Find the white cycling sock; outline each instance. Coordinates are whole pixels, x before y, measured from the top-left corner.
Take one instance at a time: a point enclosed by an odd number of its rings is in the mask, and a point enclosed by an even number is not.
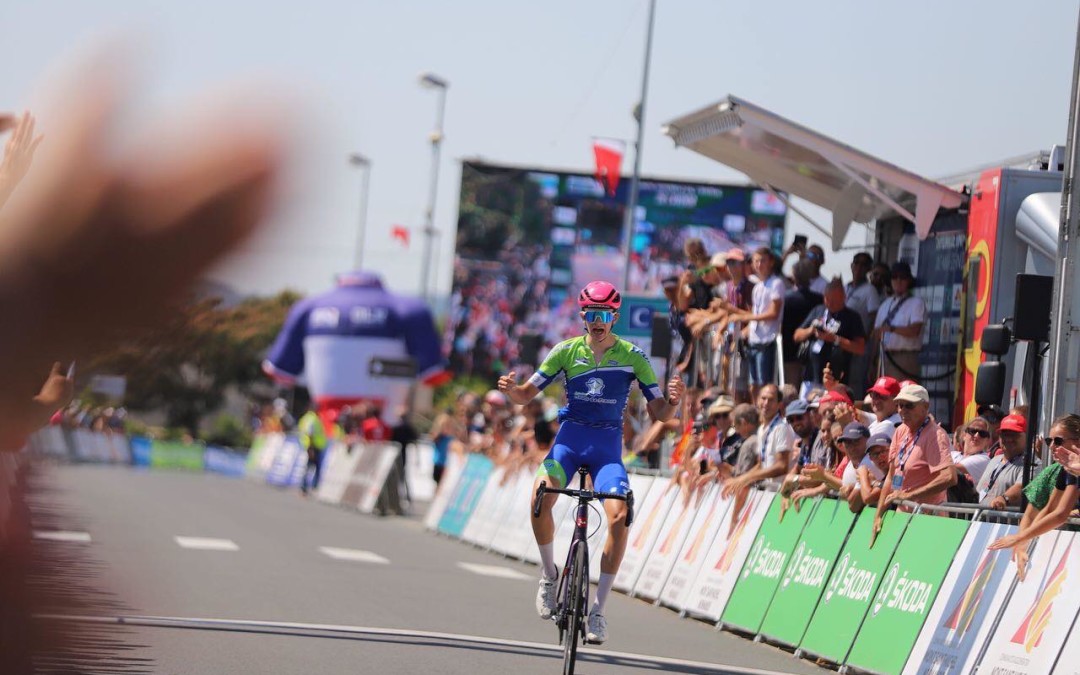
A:
[[[616,575],[601,573],[599,577],[597,588],[595,601],[593,605],[592,611],[603,615],[606,602],[609,593],[612,588]]]
[[[557,576],[557,569],[554,562],[553,542],[546,544],[538,544],[541,560],[542,575],[549,580],[554,580]]]

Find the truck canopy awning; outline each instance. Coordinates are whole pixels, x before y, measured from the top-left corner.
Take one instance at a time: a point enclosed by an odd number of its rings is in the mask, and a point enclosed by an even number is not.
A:
[[[846,145],[733,96],[729,96],[717,103],[668,123],[662,130],[679,146],[686,147],[744,173],[753,181],[773,191],[784,191],[833,212],[832,242],[834,250],[839,249],[852,222],[868,223],[889,212],[894,212],[912,221],[920,238],[927,236],[939,208],[957,208],[964,202],[963,194]]]
[[[1022,201],[1016,220],[1016,232],[1019,239],[1044,256],[1052,260],[1058,260],[1058,251],[1062,192],[1032,193]]]

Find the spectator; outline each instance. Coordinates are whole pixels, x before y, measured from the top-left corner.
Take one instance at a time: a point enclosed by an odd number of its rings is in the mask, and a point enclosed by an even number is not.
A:
[[[733,432],[724,441],[721,446],[721,458],[723,466],[719,467],[721,472],[720,479],[735,478],[745,475],[755,467],[760,460],[757,430],[760,423],[760,414],[757,408],[747,403],[742,403],[735,406],[731,413]]]
[[[839,477],[827,471],[826,467],[819,464],[808,465],[803,471],[804,476],[813,481],[821,483],[819,488],[812,488],[803,496],[812,496],[823,493],[830,488],[838,491],[842,499],[848,500],[854,494],[859,494],[858,470],[865,468],[875,480],[881,480],[885,474],[876,466],[867,453],[870,436],[869,429],[864,425],[853,422],[847,425],[836,439],[836,443],[845,455],[844,469]],[[858,503],[861,510],[861,497]]]
[[[956,484],[949,490],[949,500],[962,503],[977,503],[979,499],[975,487],[982,477],[984,471],[990,460],[988,450],[996,440],[989,423],[984,417],[977,417],[965,426],[963,451],[953,455],[953,459],[958,475]]]
[[[875,289],[883,303],[884,300],[892,295],[891,276],[889,267],[884,262],[876,262],[872,267],[868,277],[871,284]]]
[[[824,294],[829,280],[819,273],[825,261],[825,253],[821,246],[815,244],[809,246],[805,256],[805,260],[809,261],[813,269],[813,274],[810,285],[811,290],[820,294]]]
[[[1025,445],[1027,426],[1026,421],[1022,416],[1011,414],[1004,418],[1000,427],[1001,453],[989,461],[977,485],[980,506],[1001,510],[1020,503],[1020,494],[1022,483]]]
[[[803,465],[816,462],[812,453],[820,430],[813,423],[808,405],[805,401],[798,399],[786,406],[785,411],[786,420],[790,426],[796,438],[794,448],[796,459],[793,471],[801,469]]]
[[[760,461],[757,467],[738,477],[731,480],[724,488],[725,495],[731,496],[760,481],[767,480],[778,482],[788,471],[794,446],[794,434],[791,428],[784,420],[781,413],[778,387],[774,384],[767,384],[762,387],[758,397],[758,410],[762,419],[757,433]]]
[[[1007,413],[999,406],[991,404],[992,405],[979,406],[977,414],[986,420],[989,426],[992,436],[992,442],[987,451],[988,457],[992,458],[1001,452],[1000,439],[998,433],[1001,424]],[[1026,412],[1020,413],[1026,420]]]
[[[433,455],[433,471],[432,476],[437,486],[440,484],[451,450],[451,444],[456,441],[460,443],[464,433],[464,429],[460,428],[460,424],[455,420],[452,409],[448,408],[438,415],[432,425],[431,432],[434,450]]]
[[[867,454],[877,471],[873,471],[866,466],[859,466],[857,473],[859,488],[858,502],[868,506],[876,506],[880,496],[884,477],[887,473],[889,468],[889,451],[891,443],[891,437],[884,434],[878,434],[871,436],[867,444]],[[855,500],[849,499],[849,503],[853,511],[861,511],[862,507],[857,506]]]
[[[918,354],[922,347],[922,334],[926,316],[926,306],[922,299],[913,295],[911,290],[915,282],[911,274],[910,266],[905,262],[898,262],[892,266],[892,287],[895,294],[881,304],[875,322],[875,336],[881,344],[884,374],[900,379],[918,379],[920,375]]]
[[[812,291],[809,286],[813,271],[812,266],[806,260],[800,260],[795,265],[793,271],[795,287],[785,293],[781,332],[784,363],[785,382],[800,383],[804,378],[803,374],[806,358],[800,356],[800,351],[794,339],[795,332],[803,323],[812,310],[823,303],[824,299],[823,295]]]
[[[869,280],[869,274],[874,265],[873,259],[868,253],[860,252],[854,255],[850,266],[852,277],[852,281],[848,283],[845,289],[847,306],[858,314],[863,322],[864,334],[869,334],[874,326],[874,319],[883,298],[878,290]]]
[[[775,272],[775,257],[769,248],[761,247],[751,256],[755,272],[761,280],[754,288],[751,313],[738,314],[736,320],[748,322],[747,331],[749,366],[752,396],[757,400],[763,386],[775,381],[777,364],[775,342],[781,326],[784,297],[784,281]]]
[[[307,465],[301,480],[301,491],[303,495],[308,496],[310,490],[318,488],[321,476],[321,466],[328,441],[323,422],[317,412],[317,407],[314,401],[310,401],[306,412],[298,422],[297,429],[301,445],[307,455]],[[309,474],[311,478],[309,483]]]
[[[823,419],[832,422],[845,426],[854,420],[868,426],[876,420],[874,415],[855,408],[849,395],[842,389],[828,391],[817,400],[819,412]]]
[[[945,501],[947,489],[956,483],[956,473],[949,450],[949,439],[947,433],[929,414],[929,396],[925,388],[919,385],[906,385],[897,396],[902,424],[895,432],[890,449],[890,467],[886,477],[874,524],[875,537],[880,530],[882,514],[885,508],[895,501],[906,500],[924,504],[939,504]]]
[[[391,428],[381,419],[382,411],[378,405],[372,404],[362,405],[363,417],[360,427],[360,431],[363,438],[369,442],[381,442],[390,440],[391,436]]]
[[[814,308],[794,334],[794,341],[798,343],[808,343],[808,372],[804,374],[804,388],[823,383],[825,367],[829,367],[836,380],[845,385],[849,382],[851,355],[862,355],[865,350],[865,335],[861,320],[855,312],[845,306],[845,294],[842,281],[835,277],[826,287],[823,303]]]
[[[895,398],[899,393],[901,388],[899,383],[894,377],[882,376],[875,381],[874,385],[870,388],[868,393],[875,419],[869,426],[872,435],[884,434],[892,438],[897,426],[902,422],[897,410],[897,405]]]

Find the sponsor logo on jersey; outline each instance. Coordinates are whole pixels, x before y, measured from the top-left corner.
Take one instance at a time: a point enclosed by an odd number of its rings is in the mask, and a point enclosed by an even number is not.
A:
[[[597,397],[602,396],[604,389],[604,383],[602,379],[595,377],[586,380],[587,395],[591,397]]]

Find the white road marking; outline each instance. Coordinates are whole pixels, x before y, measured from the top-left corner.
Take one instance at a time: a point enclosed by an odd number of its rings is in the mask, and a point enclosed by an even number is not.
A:
[[[233,540],[213,538],[176,536],[174,538],[177,544],[183,548],[197,550],[222,551],[236,551],[240,548]]]
[[[91,537],[88,532],[64,531],[34,531],[32,536],[36,539],[65,542],[86,543],[91,543]]]
[[[329,547],[319,547],[319,551],[328,556],[336,560],[340,560],[378,564],[389,564],[389,560],[379,555],[372,552],[363,550]]]
[[[315,631],[320,633],[333,632],[347,634],[389,636],[422,640],[438,640],[490,645],[497,647],[516,647],[541,651],[562,652],[563,647],[556,644],[519,641],[471,635],[400,629],[393,629],[347,625],[209,618],[158,616],[93,616],[50,614],[37,614],[38,619],[98,624],[117,624],[152,627],[201,628],[216,630],[236,630],[241,631],[259,628]],[[578,653],[620,660],[632,660],[660,665],[671,665],[703,671],[713,671],[730,675],[787,675],[777,671],[623,652],[616,652],[593,648],[579,647]]]
[[[458,567],[472,573],[479,575],[507,579],[524,580],[533,578],[514,569],[506,567],[458,562]]]

